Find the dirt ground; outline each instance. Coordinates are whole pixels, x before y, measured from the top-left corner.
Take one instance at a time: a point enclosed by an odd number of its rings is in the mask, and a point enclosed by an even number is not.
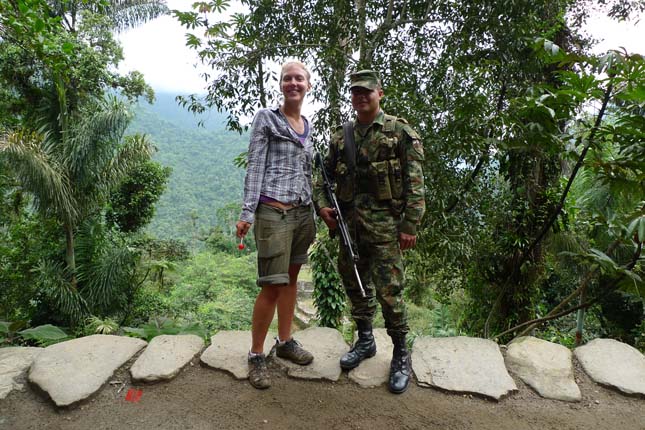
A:
[[[629,397],[597,385],[576,368],[576,377],[583,395],[583,401],[575,404],[543,399],[516,378],[519,390],[498,402],[463,394],[446,393],[412,384],[406,393],[397,396],[390,394],[385,386],[372,389],[361,388],[342,375],[338,383],[291,379],[280,369],[271,364],[273,387],[262,392],[226,373],[201,366],[196,359],[171,382],[152,384],[132,384],[125,366],[93,397],[70,408],[57,409],[51,400],[31,386],[22,392],[13,392],[5,399],[0,401],[0,430],[47,429],[88,429],[92,430],[151,429],[341,429],[346,430],[369,429],[480,429],[509,430],[534,429],[645,430],[645,398]],[[142,389],[142,396],[137,404],[124,400],[129,388]]]

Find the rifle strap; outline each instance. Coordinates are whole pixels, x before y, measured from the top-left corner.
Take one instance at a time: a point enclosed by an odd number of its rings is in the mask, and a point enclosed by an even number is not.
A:
[[[356,161],[356,145],[354,137],[354,129],[352,121],[348,121],[343,124],[345,160],[348,168],[349,175],[353,183],[352,188],[352,204],[355,204],[356,186],[356,177],[355,173]],[[352,211],[353,215],[354,237],[356,239],[356,211]],[[358,252],[356,249],[355,254],[358,258]]]
[[[350,177],[354,180],[354,174],[356,163],[356,147],[354,138],[353,121],[348,121],[343,124],[344,139],[343,140],[344,145],[345,161],[346,161]]]

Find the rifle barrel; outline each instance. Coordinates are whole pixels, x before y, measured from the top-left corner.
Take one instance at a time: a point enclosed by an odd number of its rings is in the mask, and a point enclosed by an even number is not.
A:
[[[341,237],[343,244],[346,248],[352,261],[353,270],[361,292],[362,297],[367,297],[358,271],[357,263],[360,258],[358,252],[355,248],[353,243],[345,220],[342,214],[339,204],[333,191],[331,182],[328,176],[321,154],[318,151],[315,155],[315,162],[322,171],[324,187],[330,202],[337,215],[337,221],[338,227],[341,233]]]

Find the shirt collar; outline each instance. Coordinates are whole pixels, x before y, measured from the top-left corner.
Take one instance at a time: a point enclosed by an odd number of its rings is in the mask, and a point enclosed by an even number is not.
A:
[[[380,125],[382,128],[384,124],[384,117],[385,115],[383,110],[381,109],[373,121],[370,125],[370,126],[376,124]],[[355,128],[359,124],[357,119],[354,120],[354,124]]]

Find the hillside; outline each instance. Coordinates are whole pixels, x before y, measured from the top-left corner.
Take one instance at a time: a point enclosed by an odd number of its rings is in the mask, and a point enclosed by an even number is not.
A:
[[[197,236],[201,236],[211,227],[217,223],[216,210],[232,202],[240,202],[244,175],[244,170],[233,166],[233,159],[247,148],[248,142],[246,137],[230,131],[225,130],[223,115],[214,113],[198,118],[177,105],[172,94],[159,93],[153,106],[142,101],[137,107],[134,118],[127,133],[145,133],[150,137],[158,150],[154,157],[157,161],[173,169],[166,191],[157,205],[156,215],[148,229],[155,236],[166,239],[182,239],[187,241]],[[204,127],[197,126],[200,119],[204,121]]]

